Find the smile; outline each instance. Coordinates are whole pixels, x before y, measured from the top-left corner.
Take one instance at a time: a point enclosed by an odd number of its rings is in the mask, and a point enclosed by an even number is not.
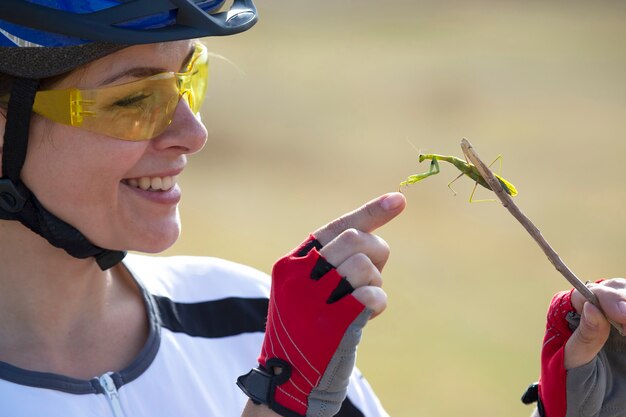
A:
[[[176,184],[177,176],[166,176],[164,177],[145,177],[126,179],[121,181],[126,185],[148,191],[167,191],[173,188]]]

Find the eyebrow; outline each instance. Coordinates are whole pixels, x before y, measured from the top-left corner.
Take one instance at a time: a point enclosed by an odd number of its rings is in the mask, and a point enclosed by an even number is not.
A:
[[[135,68],[127,69],[108,78],[101,82],[99,85],[102,86],[108,85],[121,78],[129,76],[136,78],[143,78],[166,72],[170,72],[166,69],[161,67],[137,67]],[[195,51],[195,45],[192,45],[180,68],[179,72],[188,65]]]

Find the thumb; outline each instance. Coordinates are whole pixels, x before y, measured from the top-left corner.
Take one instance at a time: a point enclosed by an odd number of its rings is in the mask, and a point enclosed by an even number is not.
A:
[[[357,209],[342,216],[319,229],[313,233],[316,239],[323,245],[325,245],[347,229],[356,229],[363,232],[369,233],[387,223],[399,214],[403,210],[406,205],[406,200],[403,194],[395,192],[383,195],[369,202]]]
[[[570,369],[582,366],[590,362],[599,353],[609,336],[610,330],[610,326],[608,322],[601,312],[594,305],[589,302],[585,302],[581,316],[580,324],[566,344],[564,363],[566,369]]]

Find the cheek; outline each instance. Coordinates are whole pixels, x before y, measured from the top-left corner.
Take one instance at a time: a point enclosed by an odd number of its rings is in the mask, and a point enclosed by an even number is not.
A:
[[[23,180],[38,198],[50,211],[67,221],[67,217],[74,211],[89,210],[95,214],[100,210],[115,204],[120,179],[140,158],[144,151],[140,144],[119,141],[114,139],[101,137],[72,128],[40,120],[38,128],[33,129],[26,161],[22,173]]]

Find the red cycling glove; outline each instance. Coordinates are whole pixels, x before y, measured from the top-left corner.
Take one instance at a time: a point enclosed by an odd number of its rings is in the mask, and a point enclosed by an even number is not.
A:
[[[575,311],[571,303],[572,290],[559,292],[553,297],[548,311],[546,328],[541,355],[541,378],[539,384],[539,398],[543,408],[541,412],[553,417],[564,417],[566,413],[566,382],[567,372],[564,366],[564,349],[567,341],[573,333],[566,320],[567,314]]]
[[[351,295],[353,289],[349,282],[338,274],[335,268],[320,255],[321,244],[311,235],[305,242],[274,265],[268,315],[264,342],[258,359],[259,367],[238,378],[237,384],[254,402],[267,404],[272,410],[286,417],[307,416],[323,417],[335,415],[339,410],[347,392],[348,381],[354,367],[356,356],[356,347],[360,340],[362,329],[371,315],[371,311]]]

